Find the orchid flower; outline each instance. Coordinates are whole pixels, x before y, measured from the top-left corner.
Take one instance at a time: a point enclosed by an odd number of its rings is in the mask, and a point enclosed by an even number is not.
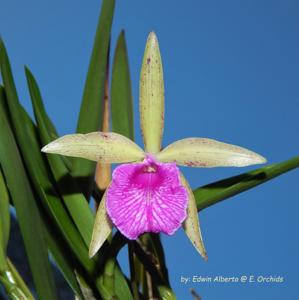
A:
[[[64,136],[55,140],[43,148],[43,152],[83,158],[102,163],[121,163],[113,172],[111,182],[104,194],[97,212],[89,253],[91,257],[97,252],[113,229],[113,224],[125,236],[129,239],[136,239],[145,232],[163,233],[171,235],[182,226],[192,243],[202,256],[206,259],[207,257],[201,234],[195,199],[190,186],[177,166],[202,167],[209,167],[232,166],[239,167],[262,163],[266,162],[265,158],[249,150],[236,146],[205,138],[186,138],[173,143],[161,150],[162,137],[164,126],[164,86],[162,65],[157,36],[152,31],[148,38],[142,65],[140,81],[140,120],[145,150],[142,149],[132,141],[124,136],[111,132],[95,132],[84,134],[73,134]]]

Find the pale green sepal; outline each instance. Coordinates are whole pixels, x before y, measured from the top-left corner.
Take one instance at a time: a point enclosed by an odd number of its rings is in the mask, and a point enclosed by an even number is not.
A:
[[[106,197],[107,189],[103,196],[96,214],[95,223],[93,229],[92,237],[89,249],[89,256],[90,258],[94,256],[104,243],[113,229],[113,225],[106,211]]]
[[[203,138],[186,138],[172,143],[155,156],[157,159],[163,162],[174,162],[179,165],[193,167],[242,167],[250,165],[266,163],[266,159],[260,155],[247,149],[234,145],[228,144],[211,139]]]
[[[201,232],[200,227],[197,209],[196,202],[194,195],[189,185],[189,184],[181,172],[180,177],[182,185],[186,188],[186,189],[188,193],[188,198],[187,217],[183,223],[183,227],[185,231],[186,234],[195,248],[206,261],[208,258],[204,245]]]
[[[154,32],[151,32],[147,40],[142,66],[140,78],[140,121],[144,144],[145,146],[145,151],[154,154],[160,151],[164,125],[164,85],[162,64],[157,37]]]
[[[92,290],[81,275],[75,270],[75,274],[76,278],[81,290],[82,294],[84,298],[85,299],[81,299],[82,300],[96,300],[96,298],[95,298]],[[80,297],[76,295],[75,298],[75,300],[80,300]]]
[[[140,161],[145,157],[145,154],[141,148],[129,139],[119,134],[110,132],[109,133],[103,132],[93,132],[86,134],[74,134],[66,135],[50,143],[41,149],[43,152],[59,154],[67,156],[78,157],[87,159],[103,163],[120,163]]]

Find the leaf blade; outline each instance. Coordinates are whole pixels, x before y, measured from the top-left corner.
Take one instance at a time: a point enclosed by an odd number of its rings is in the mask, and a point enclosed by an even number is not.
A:
[[[72,259],[70,253],[68,253],[68,249],[57,237],[57,233],[51,228],[52,224],[45,224],[45,238],[51,254],[56,263],[57,266],[63,275],[63,276],[75,294],[81,296],[81,291],[77,282],[74,270],[75,265]]]
[[[82,249],[83,244],[70,221],[68,216],[54,191],[53,191],[45,164],[40,152],[40,147],[37,141],[36,137],[32,137],[35,133],[34,125],[30,118],[22,107],[19,102],[17,93],[4,43],[1,40],[1,70],[4,83],[7,88],[6,91],[8,101],[7,105],[16,136],[17,141],[22,153],[26,166],[28,172],[35,187],[35,190],[41,201],[50,211],[66,236],[70,237],[68,240],[74,245],[79,257],[83,260],[85,265],[90,265],[87,254],[87,249],[85,249],[85,255],[83,254]],[[55,131],[54,127],[49,118],[47,118],[45,122],[52,134]],[[51,190],[50,194],[45,194],[45,190]],[[52,191],[55,195],[50,195]]]
[[[10,227],[10,221],[9,200],[9,194],[7,189],[5,180],[0,165],[0,220],[0,271],[3,270],[7,269],[7,265],[6,258],[5,256],[9,237]]]
[[[69,171],[61,157],[53,155],[48,155],[47,157],[55,179],[57,183],[58,189],[69,212],[84,241],[87,248],[88,249],[91,239],[94,220],[94,216],[84,195],[76,187],[76,182],[69,172]],[[37,84],[31,72],[27,69],[26,75],[30,89],[32,103],[38,126],[38,130],[42,144],[47,144],[52,141],[52,137],[46,125],[46,118],[47,114],[45,110]],[[98,259],[90,260],[90,266],[88,269],[89,274],[94,274],[98,262],[101,263]],[[99,292],[102,292],[101,287],[100,276],[95,277],[93,276],[93,280]]]
[[[93,214],[86,200],[77,188],[75,183],[63,161],[60,157],[53,155],[48,155],[48,160],[59,190],[63,198],[68,210],[82,237],[87,247],[88,247],[91,239],[92,227],[94,220]],[[52,138],[48,131],[45,120],[47,116],[42,100],[38,86],[35,79],[30,71],[26,68],[26,73],[30,94],[38,129],[41,140],[44,145],[51,142]],[[71,193],[65,189],[71,189]]]
[[[72,251],[83,265],[88,269],[90,264],[87,254],[87,250],[83,240],[80,234],[74,225],[65,207],[62,202],[62,200],[55,187],[52,176],[45,163],[40,150],[41,146],[38,142],[38,138],[35,126],[25,110],[23,110],[24,120],[23,126],[29,147],[29,152],[27,147],[22,147],[21,143],[19,143],[23,154],[25,164],[34,187],[35,191],[50,217],[53,222],[57,227],[70,247]]]
[[[103,112],[103,103],[105,87],[106,69],[108,57],[110,34],[114,12],[115,0],[103,0],[102,6],[96,33],[91,57],[85,85],[83,95],[81,107],[77,127],[77,133],[87,133],[99,130],[102,124]],[[87,178],[84,184],[83,180],[81,183],[84,193],[89,197],[93,181],[93,178],[95,170],[95,163],[78,158],[73,161],[73,167],[72,172],[74,176]]]
[[[4,94],[1,88],[0,111],[0,133],[1,137],[0,150],[0,161],[7,183],[10,188],[10,192],[16,211],[29,262],[38,295],[40,299],[51,300],[57,299],[53,277],[49,262],[47,248],[43,236],[43,230],[41,218],[33,195],[27,177],[21,158],[6,116],[3,108]],[[3,71],[3,53],[1,50],[1,72],[7,71],[5,68]],[[7,74],[2,73],[4,84],[7,80]],[[15,170],[18,170],[18,175],[15,174]]]
[[[195,197],[198,211],[202,210],[221,201],[238,194],[244,191],[248,190],[266,182],[274,178],[299,167],[299,155],[293,158],[279,163],[277,163],[232,177],[209,184],[198,188],[193,190]]]
[[[129,65],[125,35],[123,30],[118,37],[117,44],[114,56],[112,75],[111,90],[111,104],[112,126],[113,131],[134,140],[134,130],[133,107],[133,98],[132,94],[130,74],[129,69]]]

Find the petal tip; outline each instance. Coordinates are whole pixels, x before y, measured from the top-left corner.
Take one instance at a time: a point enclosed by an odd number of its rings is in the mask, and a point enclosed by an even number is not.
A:
[[[89,249],[89,253],[88,254],[90,259],[94,257],[97,252],[98,251],[94,249],[94,246],[93,248],[91,244],[91,247]]]
[[[198,251],[202,258],[206,261],[208,261],[208,255],[205,248],[203,244],[199,245],[195,245],[196,250]]]
[[[54,153],[59,154],[61,149],[61,147],[60,143],[56,140],[44,146],[41,150],[41,152],[48,153]]]
[[[201,235],[201,232],[200,235],[200,239],[198,242],[197,240],[193,241],[191,240],[192,243],[195,248],[202,258],[206,261],[208,261],[208,255],[207,253],[204,245],[203,242]],[[188,235],[189,239],[191,238]]]
[[[158,37],[154,31],[151,31],[148,36],[146,44],[146,51],[147,55],[151,56],[155,54],[152,53],[158,53],[159,57],[160,56],[159,47]],[[146,61],[147,66],[148,65],[149,65],[150,60],[148,58]]]
[[[151,31],[148,36],[148,41],[154,43],[158,41],[156,33],[153,31]]]
[[[48,153],[50,153],[51,152],[53,147],[50,145],[53,143],[49,143],[51,144],[48,144],[41,149],[41,152]]]
[[[97,252],[98,252],[104,243],[106,239],[96,239],[98,238],[93,236],[89,247],[89,251],[88,254],[89,258],[91,258],[95,256]]]
[[[260,157],[260,162],[258,163],[262,164],[267,163],[267,159],[265,157],[261,156]]]
[[[254,155],[250,161],[249,163],[253,165],[254,164],[262,164],[267,163],[267,159],[264,157],[256,153],[254,153]]]
[[[204,246],[203,244],[203,246],[200,250],[199,248],[198,250],[202,258],[206,261],[208,261],[208,255],[206,250]]]

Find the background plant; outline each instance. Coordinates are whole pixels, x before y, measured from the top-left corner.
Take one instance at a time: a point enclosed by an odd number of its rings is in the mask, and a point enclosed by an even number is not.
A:
[[[1,43],[0,62],[3,85],[1,89],[0,130],[1,141],[0,145],[1,183],[1,241],[0,260],[1,282],[12,298],[33,297],[13,266],[6,256],[6,250],[9,228],[9,218],[8,209],[9,205],[14,206],[24,241],[37,295],[41,299],[57,299],[48,256],[49,251],[74,292],[79,297],[87,299],[97,298],[110,299],[115,296],[120,299],[145,298],[151,293],[161,298],[170,299],[175,297],[171,291],[161,242],[157,235],[146,235],[140,243],[129,244],[131,274],[129,279],[122,272],[116,259],[116,253],[128,243],[119,233],[115,234],[95,259],[89,260],[87,253],[94,219],[94,214],[86,200],[92,193],[96,201],[101,192],[94,184],[95,164],[80,160],[69,160],[58,157],[43,156],[40,152],[40,147],[58,137],[54,126],[46,114],[37,84],[31,72],[26,67],[26,76],[35,116],[33,121],[23,108],[18,98],[4,45]],[[78,126],[78,132],[88,132],[98,130],[103,126],[105,87],[109,73],[107,69],[112,73],[110,102],[112,125],[113,130],[133,138],[132,98],[124,33],[120,35],[113,59],[113,65],[108,68],[109,39],[114,8],[114,1],[103,1],[103,5],[85,86]],[[294,168],[299,165],[299,158],[295,157],[287,161],[269,166],[196,189],[195,193],[199,210],[260,184]],[[143,287],[138,291],[139,286]]]

